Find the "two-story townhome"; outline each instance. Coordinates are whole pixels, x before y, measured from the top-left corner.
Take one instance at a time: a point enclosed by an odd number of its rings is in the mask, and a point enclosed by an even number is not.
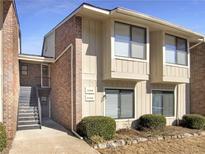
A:
[[[52,118],[67,128],[75,128],[76,124],[80,121],[82,117],[96,115],[103,115],[112,117],[116,120],[118,128],[125,127],[132,125],[133,120],[137,119],[144,114],[161,114],[165,116],[167,120],[167,125],[175,124],[185,114],[190,112],[190,99],[189,95],[190,71],[190,43],[196,43],[201,41],[205,36],[182,27],[175,25],[163,20],[122,8],[117,8],[110,10],[100,8],[87,4],[83,4],[68,16],[48,33],[45,36],[43,46],[42,56],[52,57],[55,61],[45,66],[49,66],[50,84],[51,89],[50,96],[50,110]]]
[[[4,123],[6,127],[7,133],[9,139],[13,138],[16,130],[17,120],[18,103],[19,91],[19,74],[18,55],[20,52],[20,34],[19,23],[14,0],[0,0],[0,122]]]

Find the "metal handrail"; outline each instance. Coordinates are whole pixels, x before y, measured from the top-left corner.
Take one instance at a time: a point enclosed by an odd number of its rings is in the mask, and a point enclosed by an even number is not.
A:
[[[38,104],[39,120],[40,127],[41,129],[42,121],[41,108],[41,104],[39,95],[38,91],[38,87],[34,88],[36,89],[36,93]]]

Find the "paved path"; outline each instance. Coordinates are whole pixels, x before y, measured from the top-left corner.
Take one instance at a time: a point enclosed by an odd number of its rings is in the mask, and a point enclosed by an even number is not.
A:
[[[12,145],[11,149],[9,153],[12,154],[98,154],[98,152],[92,148],[85,142],[71,135],[62,127],[54,122],[50,120],[45,123],[45,126],[42,127],[42,129],[29,130],[25,130],[17,131],[16,136],[12,144]]]

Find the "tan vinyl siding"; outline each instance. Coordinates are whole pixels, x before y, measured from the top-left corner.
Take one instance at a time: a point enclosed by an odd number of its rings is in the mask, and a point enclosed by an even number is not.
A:
[[[104,80],[115,79],[121,79],[140,80],[148,80],[149,76],[149,35],[147,35],[147,41],[146,50],[147,48],[146,55],[147,59],[145,60],[140,60],[133,58],[127,58],[115,57],[114,52],[114,23],[115,21],[110,19],[104,22],[103,23],[103,78]]]
[[[150,58],[151,56],[150,60],[151,66],[150,64],[151,68],[150,73],[152,83],[153,82],[160,82],[162,81],[162,77],[163,71],[162,72],[163,64],[163,51],[162,47],[163,41],[162,34],[164,34],[160,31],[158,32],[151,32],[150,35]]]
[[[44,42],[45,40],[44,45],[43,52],[43,56],[48,57],[55,57],[55,31],[51,33],[45,38]]]
[[[174,66],[166,64],[164,64],[163,71],[163,79],[164,81],[173,82],[182,82],[189,83],[189,79],[190,77],[189,72],[189,68],[186,67]]]
[[[159,31],[155,32],[151,32],[150,38],[151,50],[150,49],[151,59],[151,82],[156,83],[164,82],[177,83],[189,83],[190,74],[190,70],[189,57],[190,55],[188,50],[188,66],[177,65],[173,64],[167,64],[165,61],[165,32]]]
[[[152,113],[152,89],[165,90],[173,90],[175,93],[175,113],[174,117],[167,118],[167,125],[171,125],[176,121],[177,109],[179,110],[178,116],[181,117],[184,113],[186,108],[185,104],[189,99],[186,94],[187,89],[184,86],[184,84],[177,86],[177,84],[169,83],[162,83],[163,71],[159,68],[163,66],[163,52],[162,45],[163,43],[162,32],[157,32],[152,33],[150,39],[154,41],[154,44],[158,44],[158,47],[152,46],[151,58],[152,62],[151,67],[154,71],[152,75],[155,81],[160,83],[153,83],[149,81],[144,80],[148,80],[149,70],[149,64],[145,61],[125,59],[115,58],[112,57],[112,50],[113,46],[111,44],[112,40],[112,36],[111,29],[112,21],[108,20],[103,22],[98,20],[86,17],[83,17],[82,24],[82,42],[83,40],[82,49],[82,117],[88,116],[99,115],[105,115],[105,104],[106,100],[105,95],[105,88],[120,89],[134,89],[134,118],[130,119],[126,119],[116,120],[117,125],[117,129],[122,128],[130,127],[134,119],[138,119],[141,115],[148,114]],[[94,88],[94,101],[86,101],[86,88]],[[177,107],[177,101],[180,101],[179,107]],[[139,78],[145,81],[138,81]],[[157,74],[159,76],[154,76]]]
[[[103,79],[109,79],[111,75],[111,51],[110,53],[111,49],[111,21],[109,20],[107,20],[103,22],[103,30],[102,28],[103,34],[102,33],[103,38],[102,41],[103,39],[102,45],[103,43],[103,52],[102,56],[103,60],[102,66],[103,64]]]
[[[141,61],[133,60],[132,59],[128,60],[115,58],[112,61],[112,70],[111,75],[112,73],[112,78],[118,79],[127,79],[144,80],[148,80],[148,76],[149,72],[147,65],[149,64],[145,61]]]

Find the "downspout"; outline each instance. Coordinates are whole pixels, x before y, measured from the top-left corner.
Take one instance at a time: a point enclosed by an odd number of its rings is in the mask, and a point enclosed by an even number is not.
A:
[[[74,130],[73,120],[74,122],[73,113],[74,115],[73,105],[74,107],[73,94],[73,44],[69,44],[59,56],[55,59],[54,63],[60,58],[67,52],[70,47],[71,49],[71,71],[70,75],[71,81],[71,130],[74,135],[80,139],[84,139]]]
[[[177,84],[176,89],[176,100],[177,98],[176,102],[177,100],[176,113],[177,113],[176,116],[176,124],[179,125],[179,112],[178,114],[179,110],[179,100],[178,96],[179,92],[178,94],[179,90],[179,88]],[[198,46],[204,42],[205,42],[205,38],[201,39],[198,40],[201,41],[196,44],[190,47],[189,46],[189,50],[190,50]],[[190,90],[191,88],[191,84],[189,89]],[[189,92],[189,94],[192,94],[190,92]],[[190,97],[192,96],[189,95],[189,96]],[[191,100],[191,98],[188,99]],[[190,104],[191,106],[191,103]]]
[[[74,135],[80,139],[84,139],[74,130],[73,120],[74,120],[73,116],[74,112],[73,108],[74,104],[72,103],[74,103],[73,98],[73,46],[71,43],[71,74],[70,72],[71,78],[71,130]]]
[[[201,39],[198,40],[201,41],[196,44],[190,47],[189,50],[190,50],[196,47],[205,42],[205,38]]]

